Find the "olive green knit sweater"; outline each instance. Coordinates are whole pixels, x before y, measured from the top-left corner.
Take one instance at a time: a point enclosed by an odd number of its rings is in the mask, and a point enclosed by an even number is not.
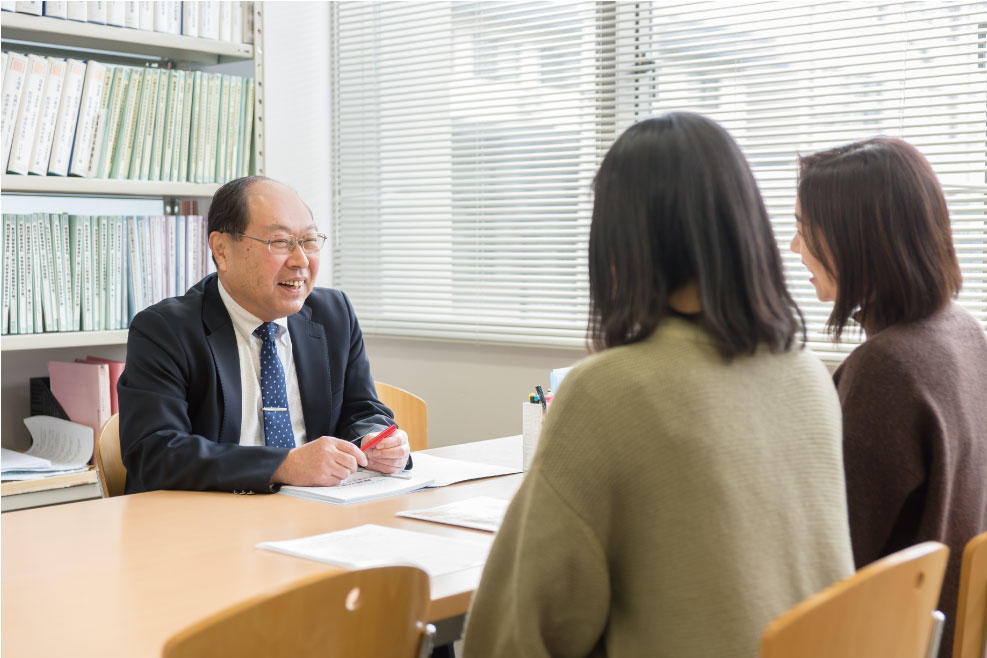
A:
[[[651,337],[639,343],[607,350],[584,361],[568,375],[547,414],[536,457],[499,530],[467,621],[465,657],[588,656],[756,657],[762,630],[771,619],[816,591],[853,572],[844,487],[839,404],[831,381],[822,363],[805,349],[776,354],[766,351],[725,362],[700,327],[675,317],[664,319]]]

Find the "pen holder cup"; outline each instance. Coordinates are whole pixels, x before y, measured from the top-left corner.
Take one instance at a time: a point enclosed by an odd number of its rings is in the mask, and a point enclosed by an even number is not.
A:
[[[522,404],[522,454],[523,456],[522,467],[524,471],[528,470],[536,450],[542,424],[543,414],[542,408],[540,404],[534,404],[526,402]]]

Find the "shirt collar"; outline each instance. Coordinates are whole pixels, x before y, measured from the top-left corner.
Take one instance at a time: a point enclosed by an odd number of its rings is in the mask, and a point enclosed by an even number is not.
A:
[[[242,307],[226,290],[218,276],[217,278],[218,290],[221,298],[228,312],[236,330],[243,335],[252,335],[254,330],[264,322]],[[287,333],[288,326],[286,317],[282,317],[273,321],[278,327],[278,340],[282,339]]]

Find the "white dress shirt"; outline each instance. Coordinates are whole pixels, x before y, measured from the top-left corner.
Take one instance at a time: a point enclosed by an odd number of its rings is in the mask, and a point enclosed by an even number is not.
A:
[[[245,446],[265,446],[260,375],[260,356],[262,341],[252,334],[263,322],[239,305],[224,288],[222,282],[218,281],[218,289],[222,300],[231,318],[237,343],[240,369],[241,389],[241,430],[239,444]],[[280,318],[274,321],[278,326],[276,341],[278,356],[284,369],[290,417],[296,446],[302,445],[307,439],[297,376],[293,358],[291,341],[286,318]]]

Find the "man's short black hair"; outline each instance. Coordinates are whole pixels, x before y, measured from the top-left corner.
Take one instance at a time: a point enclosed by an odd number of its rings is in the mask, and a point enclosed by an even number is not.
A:
[[[264,176],[255,175],[235,179],[226,183],[214,194],[208,213],[208,234],[216,231],[230,234],[236,238],[242,233],[246,232],[249,222],[247,198],[247,193],[250,186],[259,181],[272,180]]]

